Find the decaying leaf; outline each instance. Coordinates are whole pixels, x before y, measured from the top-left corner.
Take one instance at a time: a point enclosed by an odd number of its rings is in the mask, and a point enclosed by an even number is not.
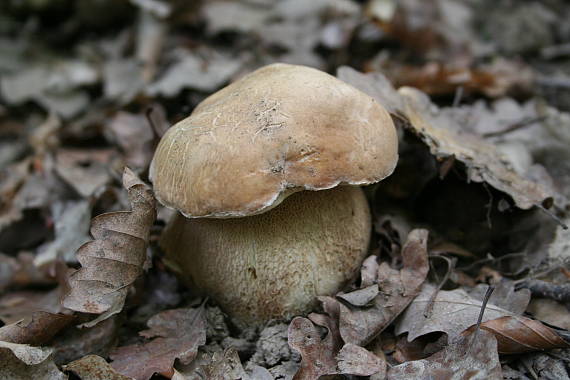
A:
[[[490,320],[481,324],[481,328],[494,334],[497,339],[499,352],[503,354],[511,354],[535,351],[549,350],[555,348],[570,348],[570,343],[566,341],[554,330],[539,321],[520,316],[516,317],[506,316],[501,318]],[[476,327],[472,327],[465,331],[467,333],[473,331]]]
[[[58,149],[56,156],[56,170],[57,174],[84,197],[89,197],[98,189],[108,183],[111,179],[109,168],[113,155],[116,153],[114,149],[93,149],[89,150],[69,149]]]
[[[349,343],[344,345],[337,356],[339,372],[345,374],[352,374],[358,376],[369,376],[381,372],[385,372],[386,362],[371,352],[359,346]]]
[[[476,336],[472,334],[462,338],[440,351],[426,359],[415,361],[410,361],[394,367],[389,370],[387,376],[387,380],[428,379],[455,380],[466,379],[480,379],[499,380],[503,379],[497,351],[497,341],[493,335],[485,331],[481,331]]]
[[[309,319],[300,317],[294,318],[289,327],[289,344],[292,348],[300,353],[302,357],[301,366],[295,375],[294,380],[315,380],[324,375],[347,374],[362,376],[366,376],[385,371],[386,362],[364,348],[350,343],[343,345],[338,326],[339,314],[340,310],[336,301],[329,297],[320,297],[324,309],[328,315],[311,313]],[[325,337],[321,338],[320,332],[315,325],[325,327],[328,331]]]
[[[56,314],[39,311],[33,313],[29,320],[22,320],[0,328],[0,340],[13,343],[24,344],[28,344],[38,346],[48,342],[61,330],[70,324],[74,320],[74,316],[60,314]]]
[[[63,366],[63,370],[73,372],[83,380],[132,380],[132,378],[117,373],[102,357],[95,355],[89,355]]]
[[[433,302],[431,311],[426,318],[425,312],[436,289],[432,284],[424,284],[421,293],[416,297],[397,322],[396,329],[396,334],[408,333],[408,342],[419,336],[434,332],[445,332],[451,341],[469,327],[476,324],[481,309],[482,301],[472,297],[464,289],[457,289],[450,291],[439,291]],[[492,298],[487,304],[482,322],[506,316],[515,316],[519,313],[507,310],[494,304]]]
[[[221,353],[217,352],[213,355],[211,363],[203,368],[205,378],[215,380],[244,379],[248,379],[239,357],[238,352],[235,348],[231,347]]]
[[[352,343],[358,345],[364,345],[368,343],[382,331],[403,311],[419,292],[429,270],[427,247],[428,230],[417,229],[411,231],[402,249],[403,265],[401,270],[393,269],[385,262],[380,265],[377,272],[377,285],[372,285],[381,291],[369,301],[367,297],[351,297],[351,295],[370,292],[367,287],[338,297],[348,302],[349,306],[334,300],[339,305],[340,311],[339,329],[343,340],[347,343]],[[372,306],[366,307],[367,302],[371,302]]]
[[[140,333],[143,337],[156,339],[146,343],[120,347],[111,354],[112,366],[117,372],[138,380],[147,380],[156,372],[170,377],[173,373],[173,367],[175,359],[179,359],[184,364],[188,364],[195,358],[199,346],[204,345],[206,341],[206,324],[204,306],[192,309],[173,309],[162,312],[152,317],[146,324],[151,328]]]
[[[530,319],[520,315],[525,309],[528,303],[529,295],[528,291],[513,292],[512,285],[499,286],[498,292],[492,296],[486,306],[482,321],[481,328],[494,334],[498,342],[498,349],[500,353],[517,353],[558,348],[565,348],[570,346],[556,331],[535,320]],[[435,289],[430,285],[425,285],[421,293],[404,313],[396,328],[397,335],[408,331],[408,341],[412,341],[417,337],[433,332],[445,332],[452,341],[460,334],[470,333],[474,330],[481,308],[481,301],[461,289],[450,291],[439,291],[433,303],[433,307],[430,314],[426,317],[425,310]],[[481,292],[473,291],[475,295]]]
[[[149,237],[149,232],[155,218],[155,201],[149,187],[138,179],[134,173],[126,167],[123,178],[123,183],[128,192],[133,211],[116,212],[99,215],[92,220],[91,234],[96,239],[83,245],[77,252],[78,261],[82,264],[82,268],[71,276],[69,282],[71,290],[64,299],[64,306],[75,311],[98,314],[105,313],[96,320],[99,321],[121,310],[129,287],[142,272],[142,266],[146,258],[146,249]]]
[[[22,214],[21,205],[17,205],[17,195],[20,188],[22,187],[30,173],[31,167],[31,160],[27,159],[6,167],[4,170],[0,171],[0,231],[10,224],[22,218]]]
[[[146,117],[141,114],[136,114],[120,111],[112,118],[106,126],[106,130],[110,136],[120,147],[124,152],[127,165],[135,169],[145,169],[151,161],[154,149],[153,144],[153,132]]]
[[[409,121],[405,125],[425,143],[436,158],[441,159],[452,157],[466,166],[469,180],[476,182],[484,182],[512,197],[518,207],[522,209],[528,209],[534,206],[542,207],[552,196],[546,188],[519,175],[515,171],[501,152],[491,144],[474,135],[459,132],[461,129],[457,122],[448,117],[444,117],[436,105],[432,103],[428,97],[420,91],[409,87],[403,87],[396,91],[386,79],[378,73],[371,75],[359,73],[352,69],[343,66],[338,72],[338,77],[373,97],[382,104],[388,105],[389,111]]]
[[[340,336],[336,336],[330,326],[331,320],[323,315],[329,323],[327,335],[321,340],[319,329],[309,319],[301,317],[297,317],[292,320],[289,329],[289,344],[292,348],[300,353],[302,357],[301,367],[295,375],[294,380],[318,380],[320,376],[337,374],[337,362],[335,357],[340,348]]]
[[[0,341],[0,378],[14,380],[46,379],[53,380],[62,380],[67,378],[56,366],[50,357],[53,349],[44,347],[35,347],[23,344],[10,343]]]

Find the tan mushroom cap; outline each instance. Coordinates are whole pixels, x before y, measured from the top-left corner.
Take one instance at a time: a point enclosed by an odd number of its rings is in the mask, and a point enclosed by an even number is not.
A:
[[[212,95],[199,104],[191,115],[168,130],[157,147],[150,172],[157,198],[165,205],[180,210],[186,217],[239,217],[262,213],[279,204],[286,196],[301,190],[322,190],[332,188],[340,184],[363,185],[377,182],[391,174],[397,162],[397,135],[392,121],[386,110],[369,96],[328,74],[312,68],[285,64],[274,64],[259,69]]]

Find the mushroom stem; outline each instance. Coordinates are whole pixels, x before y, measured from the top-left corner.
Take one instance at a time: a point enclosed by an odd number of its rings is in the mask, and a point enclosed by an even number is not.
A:
[[[355,274],[367,252],[371,228],[370,211],[363,192],[359,187],[341,186],[330,190],[301,192],[291,195],[278,207],[262,214],[236,219],[188,219],[179,214],[175,215],[163,233],[160,242],[167,255],[167,261],[195,288],[213,297],[225,311],[242,321],[248,323],[259,324],[273,318],[285,318],[309,311],[319,295],[333,295]]]

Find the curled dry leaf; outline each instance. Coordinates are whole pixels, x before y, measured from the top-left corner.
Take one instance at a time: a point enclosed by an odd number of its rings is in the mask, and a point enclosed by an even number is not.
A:
[[[83,380],[132,380],[132,378],[124,376],[116,372],[102,357],[95,355],[87,355],[87,356],[63,366],[63,370],[73,372]]]
[[[77,252],[77,258],[82,267],[70,277],[69,283],[71,290],[64,299],[64,306],[75,311],[98,314],[105,313],[96,320],[97,322],[119,312],[124,304],[128,288],[142,272],[142,267],[146,257],[146,248],[148,244],[149,232],[155,218],[155,200],[149,187],[145,184],[129,169],[125,168],[123,179],[123,185],[127,190],[133,211],[122,211],[103,214],[92,219],[91,233],[95,239],[81,246]]]
[[[494,188],[511,196],[519,208],[528,209],[534,206],[541,206],[552,197],[549,191],[542,185],[528,180],[517,173],[495,146],[476,136],[457,132],[462,129],[453,119],[444,116],[423,92],[412,88],[403,87],[396,91],[385,77],[378,73],[368,74],[363,74],[347,67],[341,67],[336,75],[342,80],[350,84],[371,96],[387,107],[389,111],[408,121],[404,125],[415,134],[427,145],[434,156],[441,159],[449,157],[453,157],[464,164],[467,169],[469,180],[476,182],[486,182]]]
[[[111,354],[112,366],[117,372],[138,380],[146,380],[152,377],[155,372],[169,377],[173,375],[173,367],[175,359],[179,359],[184,364],[188,364],[195,358],[199,346],[204,345],[206,341],[206,324],[204,306],[192,309],[173,309],[162,312],[152,317],[148,322],[149,330],[142,331],[140,335],[149,338],[156,337],[148,343],[120,347]]]
[[[503,379],[497,351],[497,341],[493,335],[485,331],[481,331],[476,335],[472,334],[461,338],[444,349],[425,359],[407,362],[389,369],[387,376],[387,380],[430,379],[449,380],[472,379],[480,379],[499,380]]]
[[[494,334],[498,342],[498,351],[502,354],[512,354],[535,351],[547,350],[557,348],[570,348],[570,343],[566,341],[553,329],[543,324],[539,321],[519,316],[517,317],[505,316],[481,324],[481,329],[486,330]],[[466,333],[472,332],[477,326],[472,326],[464,332]]]
[[[402,250],[403,268],[399,270],[391,268],[388,263],[383,263],[379,266],[377,274],[377,287],[380,292],[372,298],[370,307],[364,307],[361,297],[353,297],[355,292],[357,296],[362,293],[368,294],[369,287],[338,296],[351,304],[348,306],[331,298],[331,302],[338,303],[340,310],[339,328],[342,339],[347,343],[352,343],[358,345],[363,345],[368,343],[381,332],[403,311],[419,292],[429,270],[427,247],[428,230],[416,229],[410,232]]]
[[[70,315],[56,314],[40,311],[33,313],[29,320],[22,320],[0,328],[0,340],[13,343],[37,345],[38,346],[48,342],[60,331],[71,323],[75,317]]]

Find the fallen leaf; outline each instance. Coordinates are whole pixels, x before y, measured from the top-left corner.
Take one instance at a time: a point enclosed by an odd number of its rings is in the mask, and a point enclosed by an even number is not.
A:
[[[325,375],[330,375],[337,374],[337,361],[334,354],[339,350],[338,343],[339,339],[335,339],[330,329],[329,329],[325,338],[321,340],[320,333],[315,325],[309,319],[301,317],[295,317],[291,322],[289,329],[289,344],[292,348],[300,353],[302,357],[301,367],[295,375],[293,380],[316,380]]]
[[[20,162],[9,165],[0,172],[0,231],[10,224],[22,218],[22,212],[21,205],[17,204],[16,199],[19,189],[22,187],[31,171],[31,160],[27,159]]]
[[[341,349],[337,356],[338,366],[339,373],[350,374],[358,376],[370,376],[379,372],[386,372],[386,362],[371,352],[359,346],[349,343]]]
[[[526,309],[530,297],[527,288],[521,291],[513,292],[513,285],[508,283],[498,287],[498,292],[492,296],[486,306],[482,321],[481,328],[491,332],[497,337],[499,353],[516,353],[550,349],[570,347],[568,343],[554,330],[537,321],[518,315]],[[435,288],[427,283],[418,296],[404,313],[396,326],[396,334],[408,333],[408,341],[412,341],[419,336],[434,332],[445,332],[450,340],[455,339],[458,335],[472,332],[476,325],[481,308],[481,300],[473,297],[462,289],[456,289],[452,291],[439,291],[433,302],[433,307],[430,314],[426,317],[425,312]],[[480,288],[471,293],[480,299],[481,293]]]
[[[83,380],[131,380],[132,378],[117,373],[102,357],[95,355],[89,355],[63,366],[63,370],[73,372]]]
[[[343,67],[338,70],[338,77],[373,97],[381,104],[385,105],[391,113],[397,115],[407,121],[404,126],[419,137],[429,148],[432,154],[439,159],[451,157],[464,164],[467,170],[468,180],[479,183],[486,182],[494,188],[511,196],[519,208],[528,209],[534,206],[541,207],[548,204],[553,195],[542,185],[528,180],[517,173],[512,167],[502,153],[490,143],[483,140],[476,135],[460,132],[462,128],[457,121],[443,114],[430,100],[425,94],[418,90],[408,87],[403,87],[395,92],[389,81],[379,73],[369,74],[363,74],[349,68]]]
[[[0,378],[14,380],[25,380],[36,379],[41,380],[45,379],[54,380],[63,380],[67,378],[56,366],[50,358],[52,352],[52,348],[40,347],[33,347],[28,345],[4,342],[0,341],[0,363],[3,363],[0,367]]]
[[[129,113],[124,111],[119,111],[106,125],[106,130],[110,136],[120,147],[125,154],[125,159],[128,166],[138,170],[143,170],[147,168],[152,158],[154,151],[154,135],[146,115]]]
[[[213,380],[248,379],[239,357],[238,352],[235,348],[231,347],[221,353],[217,352],[213,354],[211,363],[207,365],[203,368],[203,372],[204,378]]]
[[[490,379],[503,380],[497,349],[497,341],[493,335],[485,331],[480,331],[476,336],[472,334],[461,338],[444,349],[425,359],[416,361],[410,361],[391,368],[387,375],[387,380],[428,379],[454,380],[469,379]]]
[[[491,144],[474,135],[465,134],[456,132],[461,128],[446,128],[446,123],[454,123],[450,118],[442,119],[438,117],[439,111],[426,95],[412,88],[403,87],[398,91],[404,100],[404,112],[410,123],[411,130],[420,137],[429,148],[433,155],[439,158],[443,158],[451,156],[465,164],[469,179],[475,182],[485,182],[498,190],[508,194],[512,197],[518,207],[522,209],[528,209],[534,206],[542,207],[553,197],[546,188],[519,175],[510,165],[504,156]]]
[[[147,93],[152,96],[162,95],[168,97],[176,96],[183,88],[191,88],[209,93],[218,89],[232,78],[239,70],[242,66],[241,60],[218,53],[213,52],[202,57],[199,53],[194,52],[183,52],[183,54],[176,63],[169,67],[167,71],[155,82],[146,88]]]
[[[421,229],[411,231],[402,249],[403,267],[400,271],[392,268],[387,263],[383,263],[379,266],[377,275],[378,287],[380,293],[373,298],[371,307],[362,307],[361,301],[348,306],[335,300],[339,304],[340,312],[339,329],[344,342],[359,345],[365,345],[380,333],[403,311],[419,292],[429,270],[427,251],[427,243],[428,231]],[[343,294],[342,298],[350,303],[352,293]],[[362,289],[354,292],[362,292]]]
[[[146,343],[127,346],[117,348],[110,356],[113,361],[111,365],[117,372],[138,380],[146,380],[152,377],[155,372],[170,377],[173,373],[173,367],[175,359],[179,359],[182,364],[188,364],[194,359],[197,353],[198,347],[206,343],[206,324],[204,306],[193,309],[173,309],[162,312],[152,317],[148,322],[149,330],[142,331],[139,335],[149,338],[156,338]]]
[[[61,304],[62,289],[59,287],[48,291],[32,290],[10,292],[0,297],[0,318],[5,323],[14,323],[30,315],[37,310],[57,314],[64,310]]]
[[[330,297],[319,297],[327,315],[312,313],[309,318],[297,317],[292,320],[288,332],[290,346],[301,354],[302,359],[301,366],[292,380],[315,380],[325,375],[341,374],[367,376],[384,371],[386,365],[385,361],[363,348],[350,343],[343,345],[338,328],[339,310],[338,303]],[[322,339],[319,331],[315,324],[328,329],[326,336]]]
[[[527,310],[533,317],[549,324],[563,329],[570,330],[570,312],[564,304],[550,299],[538,298],[533,298],[530,303]]]
[[[79,247],[89,240],[88,234],[90,225],[91,213],[91,206],[87,200],[73,202],[56,202],[52,207],[52,216],[55,221],[55,239],[41,248],[33,263],[38,267],[54,261],[60,259],[66,262],[75,262],[75,253]]]
[[[22,344],[28,344],[36,346],[42,345],[47,343],[58,333],[72,322],[76,318],[74,316],[37,311],[32,314],[28,320],[23,320],[4,326],[0,328],[0,341]]]
[[[40,363],[46,360],[51,354],[53,350],[52,348],[44,347],[35,347],[25,344],[12,343],[8,342],[0,341],[0,351],[5,352],[4,349],[10,350],[14,356],[24,363],[28,365],[35,365]]]
[[[478,317],[481,309],[482,301],[472,297],[464,290],[459,288],[451,291],[440,290],[433,301],[433,306],[429,315],[425,316],[426,309],[436,289],[432,284],[424,284],[420,294],[416,297],[399,319],[396,325],[396,335],[408,332],[408,341],[412,341],[419,336],[434,332],[445,332],[451,341],[469,327],[477,323]],[[516,317],[517,313],[505,309],[493,304],[493,299],[490,299],[486,306],[482,322],[506,316]]]
[[[59,176],[82,196],[87,197],[91,196],[96,190],[104,186],[111,180],[109,169],[112,158],[115,153],[115,149],[93,149],[89,150],[83,149],[59,149],[56,154],[56,171]]]
[[[554,348],[570,348],[570,342],[565,341],[556,331],[551,328],[546,326],[539,321],[520,316],[518,317],[506,316],[485,322],[480,325],[481,329],[486,330],[494,334],[497,339],[499,353],[504,354],[512,354],[553,349]],[[472,326],[463,333],[471,333],[477,326]]]
[[[95,239],[81,246],[77,253],[77,259],[83,266],[69,278],[69,284],[71,289],[64,299],[63,304],[69,309],[81,312],[98,314],[105,313],[95,320],[98,322],[121,310],[129,287],[142,272],[142,266],[146,258],[146,248],[148,244],[149,233],[155,218],[155,201],[149,187],[145,184],[129,169],[125,168],[123,179],[123,185],[127,190],[132,207],[132,211],[114,212],[100,215],[92,219],[91,233]]]
[[[74,360],[78,360],[87,355],[94,354],[104,357],[108,357],[110,351],[116,347],[119,329],[123,324],[121,319],[117,316],[113,316],[92,327],[86,328],[70,328],[64,329],[58,337],[52,341],[51,345],[54,349],[53,359],[57,365],[69,363]]]

